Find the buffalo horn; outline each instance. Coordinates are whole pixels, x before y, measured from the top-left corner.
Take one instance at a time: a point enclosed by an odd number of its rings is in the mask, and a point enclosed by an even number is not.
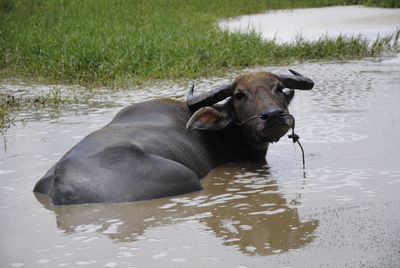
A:
[[[206,106],[210,106],[218,102],[227,98],[228,97],[232,96],[235,85],[233,82],[232,84],[230,84],[224,85],[213,90],[206,92],[196,96],[193,96],[194,86],[193,84],[189,91],[186,102],[189,108],[194,111]]]
[[[278,74],[277,77],[282,83],[284,87],[292,89],[296,89],[309,90],[313,88],[314,84],[313,80],[293,70],[289,69],[289,71],[294,75],[290,75]]]

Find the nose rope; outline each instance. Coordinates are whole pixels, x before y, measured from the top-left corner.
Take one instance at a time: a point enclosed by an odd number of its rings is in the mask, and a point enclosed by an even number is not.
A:
[[[258,115],[254,116],[242,121],[243,122],[236,122],[234,123],[238,126],[241,126],[251,120],[253,120],[259,118],[263,118],[263,116],[261,115]]]
[[[286,114],[291,117],[293,121],[292,134],[288,135],[288,138],[293,140],[293,143],[298,143],[299,147],[300,147],[302,152],[302,156],[303,170],[305,169],[305,155],[304,150],[300,142],[299,141],[300,137],[294,132],[295,124],[295,118],[290,114]]]
[[[293,140],[293,143],[298,143],[299,146],[302,152],[302,157],[303,169],[305,169],[305,155],[304,150],[300,142],[299,141],[300,137],[294,132],[295,126],[295,118],[289,113],[284,113],[283,115],[289,116],[291,117],[293,121],[292,134],[288,135],[288,138]],[[259,118],[265,119],[264,118],[266,117],[262,115],[256,115],[240,122],[236,122],[234,123],[238,126],[241,126],[249,121]]]

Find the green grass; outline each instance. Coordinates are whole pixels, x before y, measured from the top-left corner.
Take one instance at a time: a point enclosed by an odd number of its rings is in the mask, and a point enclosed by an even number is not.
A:
[[[11,113],[9,104],[5,102],[1,102],[0,105],[0,133],[2,133],[6,131],[10,126],[14,124],[15,116],[14,117]]]
[[[16,117],[15,115],[18,111],[22,111],[26,112],[32,110],[38,110],[44,108],[53,108],[58,110],[68,104],[77,103],[79,102],[77,96],[69,97],[71,98],[61,96],[61,92],[59,88],[51,88],[47,94],[28,96],[18,96],[11,94],[5,94],[4,92],[0,92],[0,133],[4,133],[10,126],[14,125],[16,121]]]
[[[397,43],[399,32],[390,41],[378,40],[372,47],[362,38],[348,38],[340,37],[335,39],[323,38],[315,42],[307,42],[299,40],[294,44],[278,44],[273,41],[265,41],[255,33],[244,34],[230,33],[218,29],[216,23],[219,18],[259,12],[269,9],[276,9],[351,4],[363,4],[388,7],[400,7],[400,0],[363,0],[218,0],[57,0],[0,0],[0,72],[3,76],[44,77],[51,80],[81,83],[123,84],[124,81],[141,81],[151,79],[193,78],[222,72],[231,68],[296,61],[374,56],[386,49],[393,49],[393,43]]]

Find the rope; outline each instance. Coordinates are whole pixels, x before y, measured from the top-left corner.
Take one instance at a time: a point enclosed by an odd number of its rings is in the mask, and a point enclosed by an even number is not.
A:
[[[245,120],[244,120],[241,122],[240,123],[236,122],[234,123],[238,126],[241,126],[251,120],[253,120],[258,118],[262,118],[262,117],[261,115],[258,115],[251,117]]]
[[[303,171],[304,169],[305,171],[305,155],[304,150],[300,142],[299,141],[300,137],[294,132],[295,126],[295,118],[290,114],[286,114],[291,117],[293,121],[292,134],[288,135],[288,138],[293,140],[293,143],[298,143],[300,148],[301,148],[302,154]]]
[[[305,169],[305,155],[304,150],[300,142],[299,141],[300,137],[294,132],[295,124],[295,120],[293,116],[290,114],[288,113],[284,115],[287,115],[291,117],[293,121],[292,134],[288,135],[288,138],[293,140],[293,143],[298,143],[299,146],[302,152],[302,156],[303,170]],[[251,120],[253,120],[257,118],[263,118],[263,116],[261,115],[258,115],[251,117],[238,123],[239,122],[235,122],[235,123],[237,126],[241,126]]]
[[[292,130],[292,134],[288,135],[288,139],[289,138],[293,140],[293,143],[298,143],[301,149],[302,153],[302,157],[303,169],[305,169],[305,157],[304,150],[300,142],[299,141],[300,137],[296,134],[294,132],[294,127]]]

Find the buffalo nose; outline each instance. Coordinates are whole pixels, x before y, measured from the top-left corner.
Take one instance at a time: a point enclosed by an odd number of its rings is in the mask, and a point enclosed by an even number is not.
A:
[[[266,120],[274,118],[279,118],[284,116],[285,112],[284,110],[278,107],[267,107],[267,108],[263,110],[261,114],[261,118],[264,120]]]

